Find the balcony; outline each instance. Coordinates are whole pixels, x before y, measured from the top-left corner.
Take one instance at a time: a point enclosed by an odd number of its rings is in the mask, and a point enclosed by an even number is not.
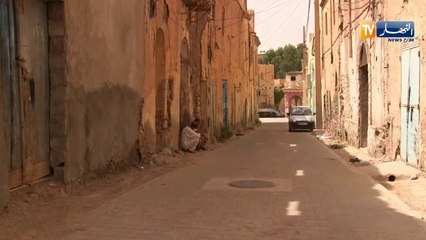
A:
[[[183,3],[190,9],[188,10],[199,11],[210,11],[212,6],[214,3],[214,1],[212,0],[183,0]]]

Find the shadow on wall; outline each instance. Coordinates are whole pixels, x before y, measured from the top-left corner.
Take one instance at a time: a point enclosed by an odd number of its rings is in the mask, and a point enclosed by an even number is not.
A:
[[[111,163],[118,163],[129,160],[129,154],[134,156],[135,146],[139,141],[140,126],[141,118],[140,114],[143,106],[143,98],[136,92],[128,87],[118,86],[106,86],[96,91],[87,93],[82,89],[71,89],[69,109],[68,160],[65,164],[65,181],[70,182],[75,181],[87,173],[101,169]]]

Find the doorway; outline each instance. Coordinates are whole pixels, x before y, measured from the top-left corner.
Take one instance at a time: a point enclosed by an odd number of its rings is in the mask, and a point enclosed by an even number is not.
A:
[[[40,0],[24,0],[15,6],[14,14],[16,14],[15,31],[11,30],[10,34],[16,34],[16,46],[20,59],[17,63],[14,58],[9,62],[18,64],[10,68],[17,72],[11,73],[12,125],[12,156],[10,160],[10,189],[15,188],[35,181],[51,174],[50,161],[50,103],[49,51],[48,10],[47,2]],[[16,49],[11,49],[11,51],[16,51]]]
[[[402,74],[401,79],[401,144],[401,157],[406,160],[408,164],[416,166],[418,165],[417,150],[418,152],[418,128],[420,119],[419,108],[419,104],[420,96],[419,98],[420,80],[420,51],[419,47],[412,47],[403,50],[401,60],[401,70]]]
[[[361,49],[360,55],[359,78],[359,147],[362,148],[367,147],[368,141],[368,123],[369,115],[368,117],[369,107],[369,67],[367,59],[367,55],[365,45],[363,45]]]

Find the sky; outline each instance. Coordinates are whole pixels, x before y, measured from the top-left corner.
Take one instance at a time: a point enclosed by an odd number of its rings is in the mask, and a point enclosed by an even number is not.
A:
[[[266,51],[272,48],[272,50],[290,43],[295,45],[303,42],[303,27],[307,24],[309,0],[248,0],[248,8],[255,10],[255,30],[261,42],[259,49],[259,51]],[[309,32],[314,32],[314,0],[311,0],[309,28]]]

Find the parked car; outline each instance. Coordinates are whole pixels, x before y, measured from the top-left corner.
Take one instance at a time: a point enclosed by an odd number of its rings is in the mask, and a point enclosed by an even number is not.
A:
[[[273,118],[278,117],[278,114],[276,110],[271,108],[261,108],[259,109],[258,110],[258,114],[260,118]]]
[[[288,115],[289,115],[289,131],[291,132],[297,129],[300,130],[308,130],[313,131],[315,128],[315,119],[314,115],[309,107],[303,106],[296,106],[298,107],[293,107]]]
[[[277,117],[285,117],[285,114],[280,110],[276,110],[277,114]]]

